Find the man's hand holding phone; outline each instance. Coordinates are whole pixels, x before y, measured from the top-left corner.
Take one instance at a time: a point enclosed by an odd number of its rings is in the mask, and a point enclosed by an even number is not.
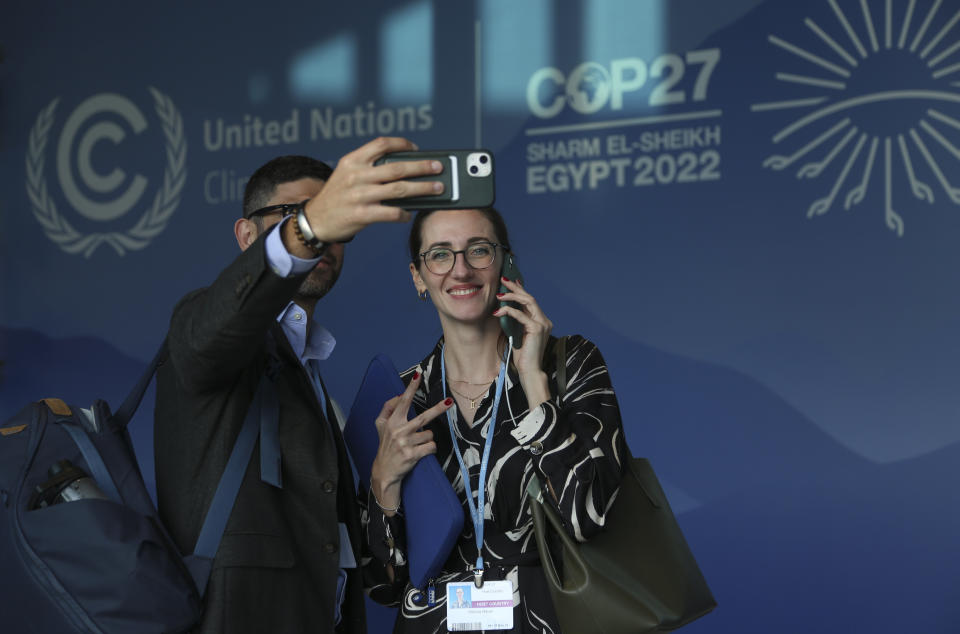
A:
[[[393,152],[377,159],[376,165],[383,164],[414,161],[433,160],[441,162],[444,168],[439,176],[444,185],[443,193],[432,193],[426,196],[403,197],[385,200],[384,204],[410,209],[422,210],[433,209],[477,209],[493,206],[495,199],[495,178],[493,154],[489,150],[477,149],[466,150],[444,150]],[[423,176],[413,180],[431,180],[431,176]]]
[[[438,180],[409,180],[415,178],[441,174],[443,167],[442,162],[435,160],[408,161],[374,165],[377,160],[389,153],[416,150],[416,146],[408,140],[397,137],[380,137],[364,145],[341,158],[331,176],[319,194],[309,201],[305,209],[305,215],[315,235],[322,242],[345,242],[368,225],[379,222],[407,222],[410,218],[410,212],[398,207],[383,204],[384,200],[436,195],[443,192],[443,183]]]

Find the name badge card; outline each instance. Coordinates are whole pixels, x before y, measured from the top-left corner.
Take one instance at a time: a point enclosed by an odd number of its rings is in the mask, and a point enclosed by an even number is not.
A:
[[[481,588],[477,588],[473,582],[457,583],[448,583],[447,588],[447,630],[452,632],[478,630],[507,630],[513,628],[513,588],[510,580],[486,581]]]

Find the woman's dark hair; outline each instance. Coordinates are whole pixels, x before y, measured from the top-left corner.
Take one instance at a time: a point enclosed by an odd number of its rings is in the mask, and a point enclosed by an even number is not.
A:
[[[409,237],[409,249],[411,261],[418,270],[422,259],[419,256],[422,246],[422,227],[427,217],[440,209],[431,209],[417,212],[412,224]],[[493,227],[496,241],[510,251],[509,237],[506,225],[500,213],[494,207],[487,207],[476,209],[490,221]]]

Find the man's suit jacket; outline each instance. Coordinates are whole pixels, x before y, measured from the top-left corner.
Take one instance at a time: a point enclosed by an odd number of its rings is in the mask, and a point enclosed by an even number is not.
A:
[[[279,489],[260,481],[259,442],[248,468],[215,560],[206,595],[202,632],[332,632],[340,546],[338,517],[347,524],[355,557],[359,561],[360,530],[351,472],[339,431],[326,422],[333,414],[323,411],[304,369],[275,321],[304,278],[280,278],[267,266],[263,235],[204,289],[188,294],[175,308],[168,335],[169,359],[159,370],[155,414],[155,452],[159,513],[183,553],[192,552],[206,512],[264,370],[268,369],[278,393],[283,487]],[[349,573],[343,620],[337,632],[365,632],[365,610],[359,574],[355,568]]]

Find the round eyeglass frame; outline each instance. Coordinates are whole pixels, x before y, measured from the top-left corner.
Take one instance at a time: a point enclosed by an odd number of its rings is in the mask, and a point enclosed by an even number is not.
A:
[[[475,270],[483,270],[489,268],[496,259],[496,249],[499,248],[506,252],[511,252],[508,246],[490,241],[478,241],[470,244],[464,249],[458,250],[454,250],[448,247],[436,247],[427,250],[419,254],[419,256],[428,270],[436,275],[444,275],[455,269],[456,263],[457,255],[462,254],[465,262],[468,267]],[[494,247],[494,253],[489,263],[483,266],[474,266],[466,255],[466,251],[478,245],[489,245]],[[426,255],[438,250],[450,251],[453,255],[450,266],[441,272],[435,271],[428,262]]]

